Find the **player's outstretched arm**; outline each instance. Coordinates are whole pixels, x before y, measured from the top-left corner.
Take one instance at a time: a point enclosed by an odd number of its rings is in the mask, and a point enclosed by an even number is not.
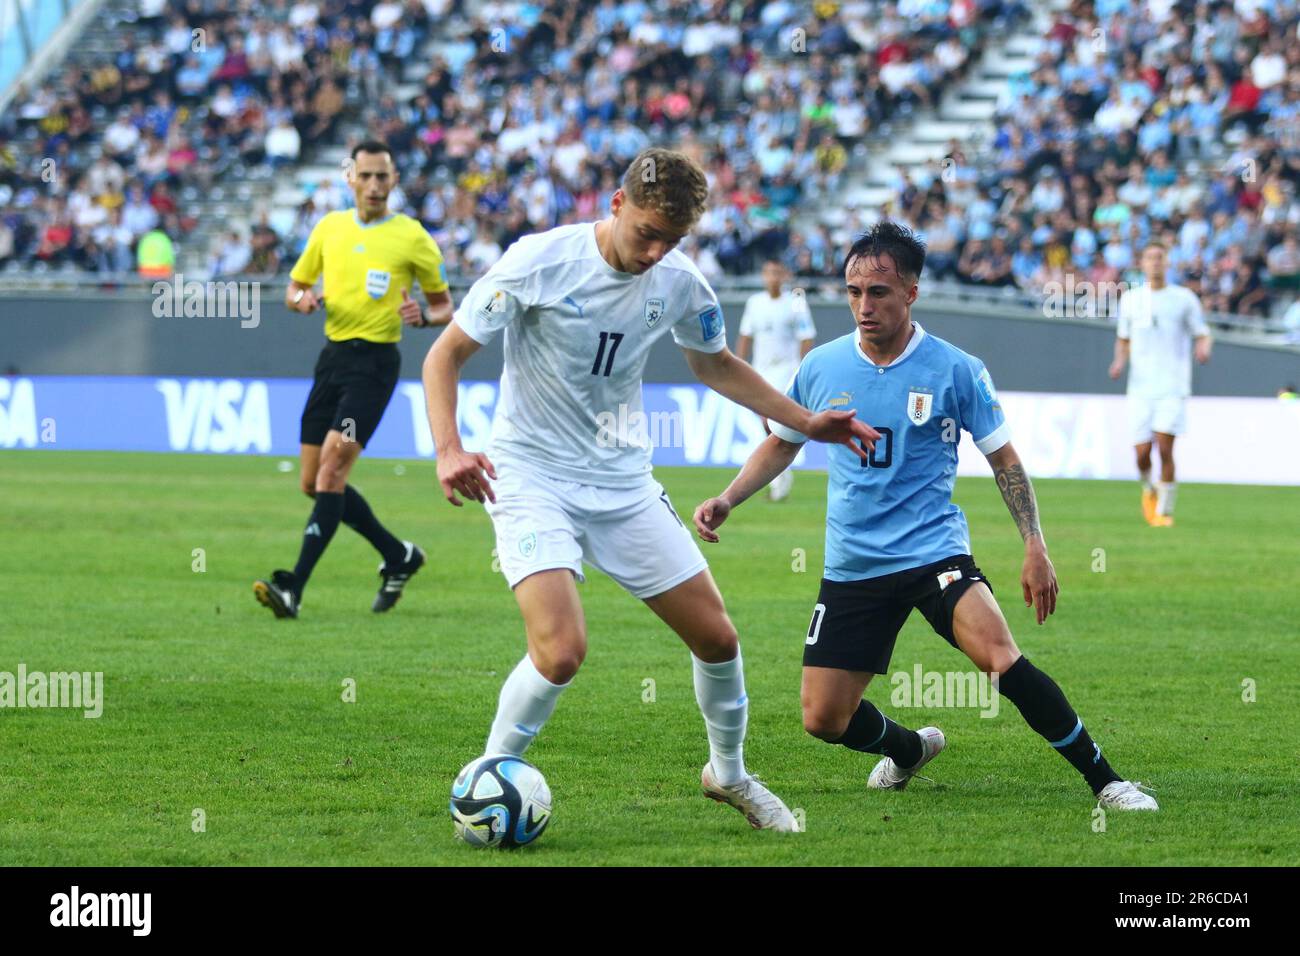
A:
[[[1022,569],[1022,595],[1027,607],[1035,606],[1037,622],[1041,625],[1055,610],[1059,588],[1053,567],[1048,555],[1039,519],[1038,507],[1032,485],[1013,446],[1009,442],[987,456],[1003,498],[1025,542],[1025,557]]]
[[[439,483],[447,500],[458,507],[463,505],[456,492],[478,501],[496,500],[487,478],[495,480],[497,476],[489,459],[481,453],[468,453],[462,448],[456,422],[457,386],[460,370],[471,355],[479,349],[479,344],[455,324],[449,326],[431,346],[423,364],[422,374],[430,429],[434,439]]]
[[[732,510],[767,485],[790,466],[800,450],[800,444],[786,441],[775,435],[770,435],[756,449],[724,492],[718,496],[707,500],[695,508],[693,519],[698,533],[704,541],[715,543],[719,540],[716,530],[726,519]]]
[[[773,387],[755,370],[724,347],[718,353],[707,353],[691,349],[684,349],[690,369],[702,383],[732,401],[817,441],[846,445],[864,461],[881,436],[875,429],[855,418],[852,410],[813,413]]]

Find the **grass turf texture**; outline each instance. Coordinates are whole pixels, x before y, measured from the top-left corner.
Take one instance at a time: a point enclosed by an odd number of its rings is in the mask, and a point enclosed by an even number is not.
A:
[[[1020,543],[992,480],[961,479],[955,496],[970,518],[976,558],[989,576],[1022,650],[1060,683],[1119,772],[1156,787],[1160,814],[1109,814],[1105,833],[1093,832],[1093,799],[1079,777],[1028,728],[1008,701],[994,720],[972,709],[894,708],[887,680],[878,677],[868,696],[907,726],[940,725],[950,746],[904,794],[867,793],[864,782],[875,758],[817,742],[801,731],[798,692],[802,643],[821,574],[825,478],[801,473],[791,500],[775,506],[758,497],[737,511],[706,552],[743,641],[751,706],[747,764],[807,818],[805,834],[754,833],[737,812],[702,798],[697,781],[708,751],[685,648],[650,612],[596,571],[581,588],[591,643],[586,664],[527,757],[544,771],[557,801],[552,825],[536,846],[514,853],[474,851],[455,840],[445,804],[454,773],[482,747],[502,680],[524,651],[519,613],[493,563],[490,522],[477,504],[454,510],[439,497],[432,465],[362,459],[353,478],[392,531],[421,543],[431,559],[391,614],[371,614],[378,556],[344,525],[317,569],[299,621],[278,621],[251,596],[250,581],[293,562],[309,503],[274,458],[7,451],[0,454],[1,671],[102,670],[105,710],[97,721],[70,710],[0,710],[0,857],[7,865],[294,864],[1164,865],[1295,864],[1300,857],[1300,819],[1293,813],[1299,693],[1293,570],[1300,564],[1300,489],[1183,486],[1175,529],[1150,529],[1141,521],[1135,484],[1043,480],[1036,484],[1062,592],[1057,615],[1040,629],[1019,600]],[[899,639],[890,672],[972,670],[915,612]],[[726,483],[730,471],[668,468],[657,472],[683,516]],[[1257,702],[1243,702],[1243,678],[1257,681]],[[356,703],[341,700],[346,679],[356,680]],[[205,811],[207,832],[192,831],[194,809]],[[205,549],[206,571],[192,571],[195,548]],[[806,572],[793,571],[796,547],[806,551]]]

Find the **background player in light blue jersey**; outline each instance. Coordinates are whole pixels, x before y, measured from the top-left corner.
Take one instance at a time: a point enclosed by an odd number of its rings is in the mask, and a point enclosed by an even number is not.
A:
[[[802,694],[804,727],[816,738],[882,756],[867,780],[872,788],[899,790],[946,746],[943,733],[932,726],[913,731],[900,726],[862,697],[872,677],[887,670],[897,636],[913,607],[920,609],[934,629],[988,674],[1034,729],[1083,775],[1104,808],[1158,810],[1154,798],[1114,773],[1056,683],[1021,654],[984,576],[973,561],[966,518],[952,500],[961,431],[969,432],[988,462],[1025,543],[1021,594],[1041,625],[1054,610],[1059,586],[1043,538],[1033,489],[1014,447],[990,375],[980,360],[926,332],[911,319],[926,247],[906,228],[884,220],[855,241],[845,258],[846,292],[857,330],[809,352],[790,384],[787,394],[810,410],[853,408],[882,435],[865,461],[846,448],[830,445],[825,573],[805,642]],[[806,436],[776,422],[726,491],[698,506],[693,517],[700,537],[712,543],[731,510],[764,487],[793,461]]]

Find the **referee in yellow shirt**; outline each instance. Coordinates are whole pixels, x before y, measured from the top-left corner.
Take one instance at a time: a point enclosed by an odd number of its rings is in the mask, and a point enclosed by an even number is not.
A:
[[[371,610],[385,612],[397,602],[408,580],[426,561],[422,549],[391,534],[376,518],[367,502],[347,481],[352,466],[378,426],[398,380],[400,365],[399,341],[403,324],[418,327],[447,325],[453,312],[442,254],[420,222],[388,211],[386,199],[399,178],[387,145],[368,140],[354,148],[348,177],[356,208],[329,213],[314,227],[304,251],[292,271],[285,305],[306,315],[325,305],[327,342],[315,366],[314,381],[301,418],[301,480],[303,493],[315,499],[294,570],[275,570],[269,579],[254,582],[255,596],[279,618],[297,618],[308,577],[342,521],[367,539],[382,554],[381,585]],[[418,281],[430,308],[424,310],[410,295],[412,280]],[[318,296],[312,288],[323,273],[323,292]]]

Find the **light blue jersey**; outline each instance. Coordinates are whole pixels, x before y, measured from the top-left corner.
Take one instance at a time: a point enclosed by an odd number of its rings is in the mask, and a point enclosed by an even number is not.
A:
[[[951,501],[957,467],[960,431],[969,431],[981,453],[990,454],[1008,442],[1009,432],[990,375],[981,361],[915,325],[904,353],[888,366],[877,366],[862,352],[856,331],[812,350],[803,360],[786,393],[809,410],[856,409],[858,418],[882,434],[868,464],[843,445],[827,445],[829,469],[825,577],[833,581],[856,581],[920,567],[971,550],[965,514]],[[786,441],[803,442],[807,437],[773,421],[771,430]]]

